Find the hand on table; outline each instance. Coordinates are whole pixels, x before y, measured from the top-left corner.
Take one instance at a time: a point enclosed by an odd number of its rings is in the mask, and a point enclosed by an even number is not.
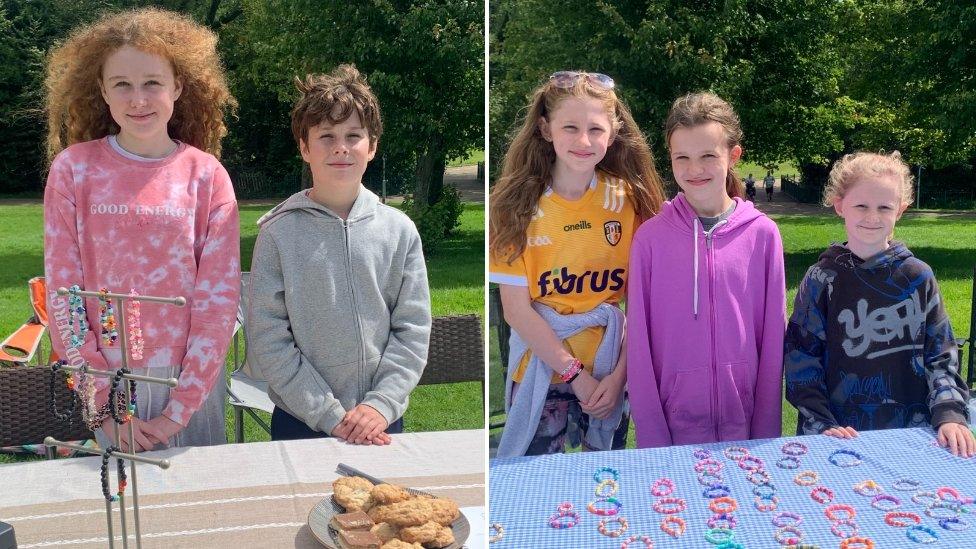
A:
[[[376,409],[364,404],[359,404],[345,414],[343,418],[331,434],[335,437],[350,443],[368,445],[373,444],[386,445],[391,443],[391,437],[383,431],[389,426],[386,420]]]
[[[606,419],[617,405],[619,404],[623,394],[623,388],[626,380],[623,376],[611,374],[603,378],[587,400],[580,403],[582,411],[598,419]]]
[[[854,428],[849,426],[845,427],[840,427],[840,426],[825,430],[822,434],[833,437],[846,439],[855,438],[859,435]]]
[[[968,458],[976,454],[976,439],[967,425],[957,423],[947,422],[939,426],[938,431],[938,442],[955,456],[960,457]]]
[[[115,444],[116,428],[119,427],[119,442],[120,450],[124,452],[141,452],[151,450],[158,444],[167,445],[169,437],[166,430],[160,428],[158,418],[147,422],[135,417],[131,419],[134,443],[130,449],[129,432],[129,426],[125,424],[118,426],[110,416],[103,422],[102,427],[111,444]],[[176,432],[183,428],[167,418],[159,416],[177,427]]]

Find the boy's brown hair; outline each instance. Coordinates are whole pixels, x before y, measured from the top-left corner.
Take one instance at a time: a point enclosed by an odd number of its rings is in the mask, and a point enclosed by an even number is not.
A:
[[[342,64],[328,74],[309,74],[303,79],[295,78],[295,84],[301,95],[293,107],[291,114],[291,127],[296,143],[301,147],[302,140],[307,143],[309,129],[323,122],[333,125],[344,123],[355,111],[369,136],[371,146],[375,147],[382,133],[382,122],[378,101],[364,78],[353,64]]]

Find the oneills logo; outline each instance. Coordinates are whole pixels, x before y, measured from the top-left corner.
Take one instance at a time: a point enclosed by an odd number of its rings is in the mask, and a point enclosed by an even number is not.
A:
[[[604,223],[604,232],[606,239],[611,246],[616,246],[622,236],[622,227],[620,221],[609,221]]]

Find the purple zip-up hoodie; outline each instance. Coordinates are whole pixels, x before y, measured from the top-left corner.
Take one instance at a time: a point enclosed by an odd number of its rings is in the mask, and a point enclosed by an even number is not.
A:
[[[642,225],[634,237],[631,253],[627,309],[627,353],[628,387],[632,416],[635,422],[638,448],[776,437],[781,435],[783,348],[786,319],[784,263],[782,242],[776,224],[750,203],[737,198],[734,212],[706,233],[682,192],[673,201],[665,202],[660,213]]]

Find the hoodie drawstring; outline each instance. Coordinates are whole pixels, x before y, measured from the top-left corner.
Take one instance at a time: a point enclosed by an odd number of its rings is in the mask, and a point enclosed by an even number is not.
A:
[[[694,255],[693,306],[694,316],[696,320],[698,315],[699,291],[698,289],[699,269],[699,251],[697,243],[699,227],[699,221],[697,217],[693,221],[693,233]]]

